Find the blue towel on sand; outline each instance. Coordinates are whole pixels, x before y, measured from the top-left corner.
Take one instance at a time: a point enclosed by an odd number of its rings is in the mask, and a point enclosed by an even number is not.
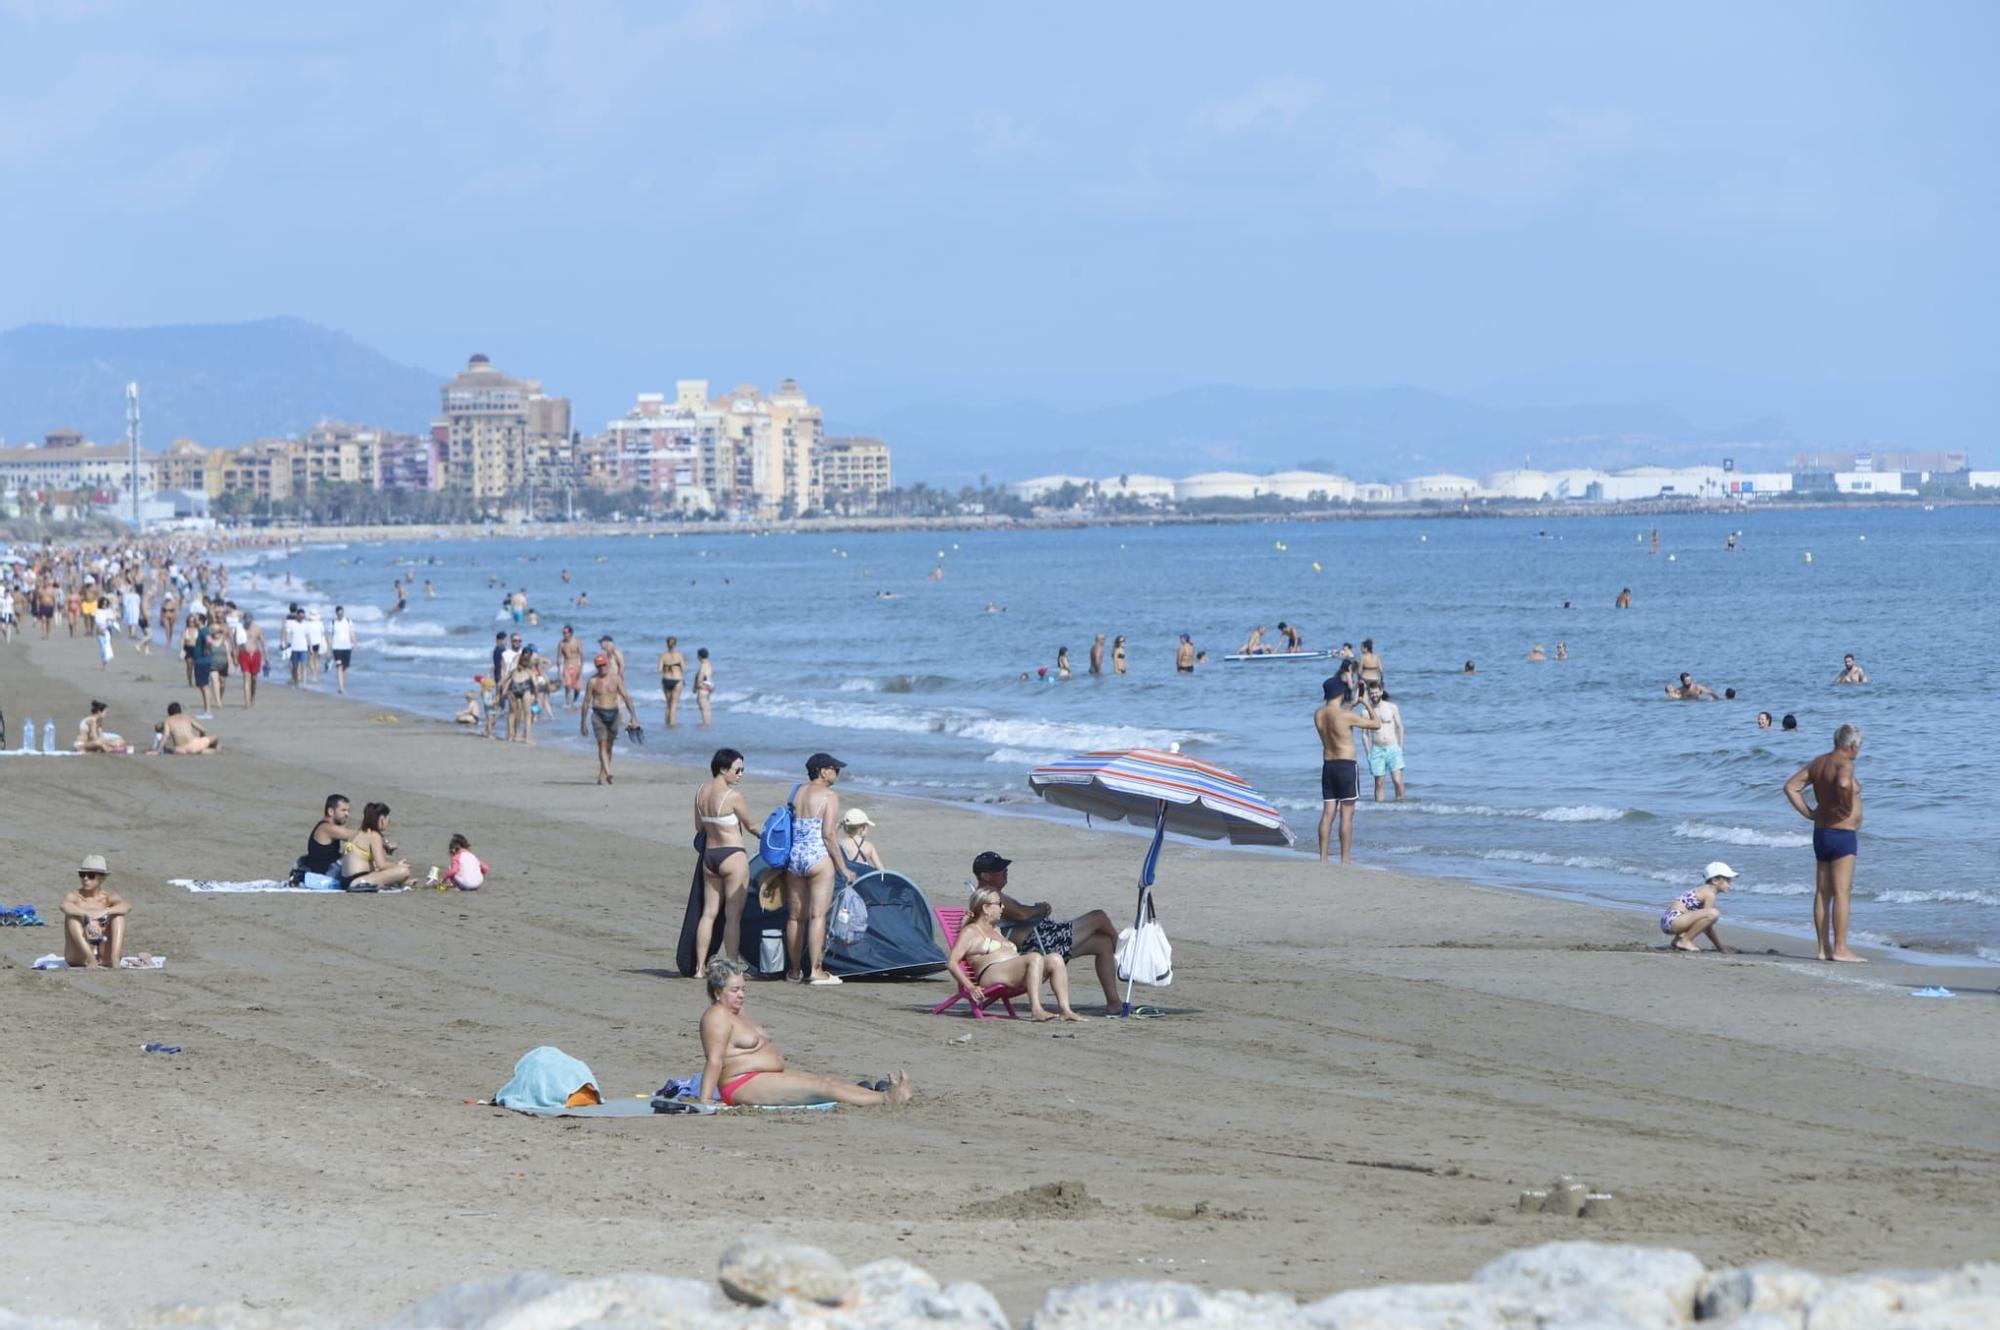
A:
[[[516,1064],[512,1079],[493,1095],[493,1102],[502,1106],[529,1111],[546,1111],[564,1108],[570,1095],[585,1085],[596,1086],[595,1077],[585,1064],[552,1046],[540,1046],[523,1055]]]

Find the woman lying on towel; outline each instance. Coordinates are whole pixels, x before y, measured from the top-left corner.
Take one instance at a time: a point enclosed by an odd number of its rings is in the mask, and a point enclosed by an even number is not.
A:
[[[985,885],[975,887],[969,899],[965,920],[947,960],[948,970],[975,1001],[983,1001],[989,988],[1014,988],[1026,991],[1034,1021],[1062,1020],[1074,1022],[1086,1019],[1071,1009],[1067,971],[1060,955],[1052,957],[1039,950],[1024,953],[999,930],[1005,899],[1000,891]],[[1050,1013],[1042,1004],[1041,989],[1046,982],[1057,1001],[1058,1012]]]
[[[703,970],[711,1004],[702,1016],[700,1030],[705,1058],[699,1097],[705,1102],[719,1098],[725,1105],[774,1106],[805,1106],[833,1102],[856,1106],[906,1103],[915,1089],[906,1072],[898,1072],[878,1088],[846,1082],[838,1078],[788,1069],[783,1055],[775,1048],[766,1030],[743,1014],[746,994],[745,966],[727,956],[716,956]]]

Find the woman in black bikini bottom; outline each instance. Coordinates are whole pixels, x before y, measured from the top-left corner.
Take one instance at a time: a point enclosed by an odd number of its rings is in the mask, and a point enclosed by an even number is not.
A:
[[[723,918],[722,954],[732,960],[739,959],[741,918],[749,887],[749,851],[744,841],[745,829],[759,825],[739,789],[744,770],[743,754],[729,747],[717,750],[711,761],[711,779],[700,788],[694,800],[694,826],[702,856],[703,904],[696,935],[697,963],[708,961],[718,914]]]

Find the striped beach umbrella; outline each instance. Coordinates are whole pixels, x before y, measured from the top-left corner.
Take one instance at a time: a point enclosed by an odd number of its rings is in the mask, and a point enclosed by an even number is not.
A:
[[[1144,749],[1084,753],[1039,767],[1029,774],[1030,787],[1050,802],[1109,820],[1155,821],[1163,814],[1166,831],[1207,839],[1227,839],[1236,844],[1290,845],[1293,839],[1277,809],[1238,776],[1222,767],[1178,753]]]
[[[1028,775],[1031,788],[1051,803],[1085,812],[1087,817],[1152,823],[1154,833],[1141,869],[1134,934],[1155,916],[1151,892],[1165,835],[1168,831],[1210,840],[1227,839],[1236,844],[1290,845],[1293,839],[1278,810],[1238,776],[1222,767],[1177,753],[1145,748],[1085,753],[1036,768]],[[1130,1015],[1133,973],[1128,970],[1123,1013]]]

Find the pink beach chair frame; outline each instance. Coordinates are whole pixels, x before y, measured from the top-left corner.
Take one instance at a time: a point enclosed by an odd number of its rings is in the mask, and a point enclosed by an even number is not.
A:
[[[955,970],[951,976],[956,990],[952,996],[932,1009],[931,1015],[943,1014],[962,1001],[968,1005],[967,1015],[976,1019],[1000,1019],[997,1015],[986,1010],[997,1002],[1003,1007],[1006,1019],[1020,1019],[1012,1006],[1012,999],[1027,995],[1024,988],[1010,985],[986,988],[984,999],[975,1000]],[[933,908],[948,952],[955,944],[964,921],[965,910],[955,908]]]

